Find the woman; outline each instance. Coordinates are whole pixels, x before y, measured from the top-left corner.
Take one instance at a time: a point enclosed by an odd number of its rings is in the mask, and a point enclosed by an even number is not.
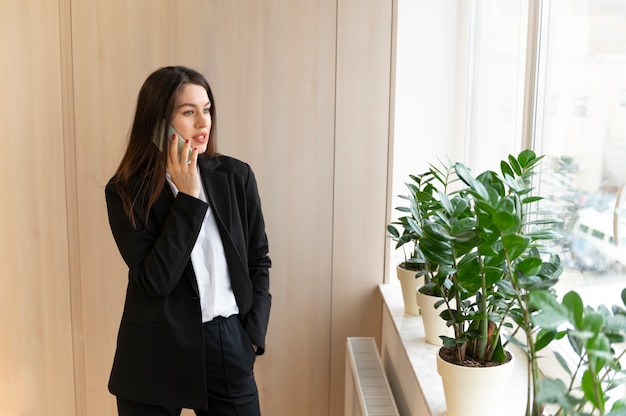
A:
[[[248,164],[216,153],[215,132],[215,103],[209,84],[201,74],[186,67],[166,67],[151,73],[140,90],[129,142],[123,160],[105,190],[110,227],[120,252],[129,269],[126,298],[109,385],[110,392],[116,396],[120,416],[143,415],[179,415],[182,408],[192,408],[197,415],[260,415],[258,393],[253,373],[255,356],[263,354],[270,309],[268,244],[255,177]],[[166,126],[171,126],[178,134],[168,135]],[[180,150],[177,135],[183,136]]]

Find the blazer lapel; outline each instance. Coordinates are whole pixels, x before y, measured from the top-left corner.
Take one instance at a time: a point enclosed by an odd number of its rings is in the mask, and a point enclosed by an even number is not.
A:
[[[208,201],[215,217],[222,240],[231,276],[231,283],[240,308],[240,312],[246,313],[250,309],[252,288],[249,279],[241,279],[248,275],[247,265],[232,238],[230,230],[231,230],[233,210],[231,198],[233,197],[227,174],[219,171],[220,161],[216,158],[204,158],[200,160],[200,171],[203,180]]]
[[[229,188],[228,178],[226,173],[215,170],[221,163],[216,158],[206,160],[202,157],[200,167],[200,172],[210,206],[219,223],[220,221],[224,225],[226,230],[230,230],[232,211]]]

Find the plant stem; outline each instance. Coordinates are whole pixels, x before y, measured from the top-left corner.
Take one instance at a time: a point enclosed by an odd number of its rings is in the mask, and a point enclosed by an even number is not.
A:
[[[537,386],[539,378],[539,369],[535,358],[536,354],[532,330],[532,326],[529,308],[527,302],[528,298],[527,291],[520,288],[514,274],[513,265],[508,252],[505,247],[504,253],[507,277],[514,290],[515,296],[515,301],[518,304],[523,316],[524,324],[522,327],[526,340],[526,344],[528,349],[526,352],[528,364],[527,383],[526,416],[541,416],[541,406],[534,400],[537,395]]]
[[[574,388],[576,379],[579,372],[581,370],[585,360],[586,353],[584,353],[584,354],[580,356],[580,359],[572,376],[568,388],[568,392],[571,392]]]
[[[487,360],[486,354],[487,345],[490,340],[488,335],[489,325],[489,317],[487,313],[480,321],[480,329],[481,335],[478,339],[477,346],[477,354],[481,361]],[[480,296],[480,305],[479,309],[483,311],[487,311],[487,288],[485,275],[482,258],[479,249],[478,258],[480,271],[479,273],[481,277],[481,288],[482,296]]]
[[[457,315],[455,319],[454,329],[455,333],[455,339],[465,339],[464,333],[465,319],[462,319]],[[456,252],[452,242],[451,248],[453,263],[453,267],[455,271],[450,277],[455,281],[453,287],[455,287],[457,282],[457,273],[458,268]],[[465,360],[466,346],[465,342],[462,346],[457,345],[456,351],[458,362],[462,364]],[[458,314],[462,311],[461,304],[461,298],[460,291],[456,290],[454,294],[456,305],[456,314]],[[446,294],[446,303],[448,303],[447,296]],[[450,305],[448,305],[448,310],[450,310]]]

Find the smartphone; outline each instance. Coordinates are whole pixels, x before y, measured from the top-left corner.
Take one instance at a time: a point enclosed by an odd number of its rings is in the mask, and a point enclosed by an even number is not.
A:
[[[166,130],[166,126],[167,122],[164,118],[156,127],[154,133],[153,131],[152,140],[159,149],[161,151],[163,151],[166,143],[171,139],[172,135],[176,135],[178,139],[178,153],[181,155],[185,144],[185,140],[181,134],[170,124]],[[189,156],[190,158],[193,150],[189,147]]]

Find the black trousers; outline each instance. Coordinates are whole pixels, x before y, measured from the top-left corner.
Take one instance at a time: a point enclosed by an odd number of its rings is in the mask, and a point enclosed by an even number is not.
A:
[[[258,392],[253,373],[255,351],[236,314],[228,318],[218,317],[209,322],[203,324],[206,360],[205,364],[208,389],[207,393],[209,406],[207,410],[193,409],[197,416],[260,416]],[[179,416],[183,409],[174,407],[165,407],[133,402],[117,397],[118,416]]]

